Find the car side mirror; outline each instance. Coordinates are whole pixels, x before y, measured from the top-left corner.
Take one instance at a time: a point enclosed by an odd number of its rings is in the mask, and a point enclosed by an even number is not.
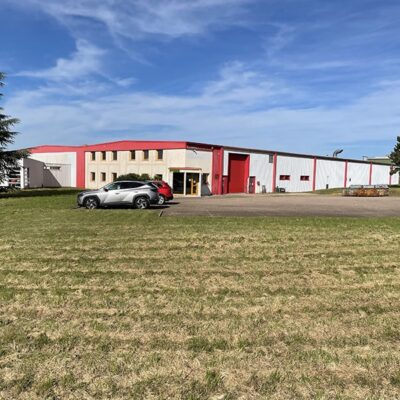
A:
[[[104,191],[107,192],[110,190],[106,188],[105,189],[104,187]]]

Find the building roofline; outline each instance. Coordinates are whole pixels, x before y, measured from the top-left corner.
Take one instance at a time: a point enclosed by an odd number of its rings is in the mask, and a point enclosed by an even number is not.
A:
[[[383,165],[387,166],[392,164],[370,160],[362,160],[347,158],[338,158],[326,156],[279,151],[264,149],[259,149],[203,143],[196,142],[163,140],[159,141],[151,140],[122,140],[92,144],[86,144],[79,146],[73,145],[69,146],[57,145],[42,145],[29,148],[32,153],[48,152],[89,151],[106,151],[137,150],[179,149],[185,149],[193,147],[197,149],[211,150],[214,148],[221,148],[238,152],[242,152],[262,154],[276,154],[282,156],[289,156],[294,157],[335,161],[350,162],[365,164]]]

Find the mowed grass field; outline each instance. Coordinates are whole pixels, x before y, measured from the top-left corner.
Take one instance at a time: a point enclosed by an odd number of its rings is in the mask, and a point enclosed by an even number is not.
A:
[[[61,193],[57,196],[0,199],[0,399],[366,399],[400,399],[400,276],[399,257],[400,219],[262,218],[192,218],[158,217],[158,212],[124,209],[90,211],[75,209],[75,195]]]

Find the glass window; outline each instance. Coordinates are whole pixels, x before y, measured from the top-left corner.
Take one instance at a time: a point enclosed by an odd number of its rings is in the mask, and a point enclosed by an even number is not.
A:
[[[95,172],[92,172],[90,173],[91,181],[95,181],[96,177],[96,176]]]
[[[143,160],[148,160],[149,158],[149,150],[143,150]]]
[[[130,160],[135,160],[136,158],[136,152],[135,150],[131,150],[130,153]]]
[[[115,182],[111,183],[105,186],[104,188],[110,191],[115,190],[117,190],[121,188],[121,183],[119,182]]]
[[[106,153],[107,152],[103,151],[102,150],[101,155],[103,161],[106,160]]]
[[[174,193],[179,194],[184,194],[184,173],[178,172],[174,172],[173,175],[173,189]]]
[[[142,182],[121,182],[121,189],[128,189],[137,188],[142,186],[146,183]]]
[[[280,175],[280,180],[285,181],[289,181],[290,179],[290,175]]]
[[[118,152],[116,151],[112,151],[112,160],[115,161],[118,159]]]
[[[114,172],[110,175],[112,175],[112,181],[115,181],[117,178],[117,173]]]
[[[163,150],[157,150],[157,160],[163,160]]]
[[[163,175],[161,174],[155,174],[154,176],[154,180],[157,181],[162,181]]]
[[[101,172],[101,181],[104,181],[102,182],[106,181],[106,173],[105,172]]]
[[[91,160],[94,161],[96,160],[96,152],[91,152]]]
[[[310,177],[308,176],[303,176],[305,175],[301,176],[300,175],[300,180],[303,181],[309,181],[310,179]]]
[[[271,163],[272,164],[274,160],[274,155],[270,154],[269,157],[269,163]]]

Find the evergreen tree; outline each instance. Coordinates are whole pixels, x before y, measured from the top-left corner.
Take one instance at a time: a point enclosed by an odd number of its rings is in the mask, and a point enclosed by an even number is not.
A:
[[[393,174],[399,171],[400,171],[400,136],[397,136],[397,142],[393,150],[390,154],[389,157],[396,166],[392,171],[391,173]]]
[[[17,132],[13,131],[13,126],[20,121],[16,118],[11,118],[3,113],[3,108],[0,107],[0,183],[4,181],[12,170],[18,167],[18,161],[22,158],[27,155],[27,151],[15,151],[7,150],[7,146],[14,142],[14,138]],[[0,72],[0,88],[5,85],[3,81],[5,77],[4,73]],[[2,93],[0,93],[0,98],[2,97]]]

